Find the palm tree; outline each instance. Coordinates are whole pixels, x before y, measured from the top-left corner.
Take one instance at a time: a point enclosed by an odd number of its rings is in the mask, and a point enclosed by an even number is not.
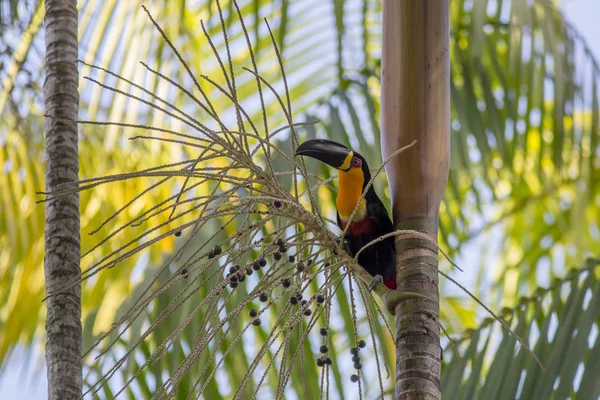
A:
[[[414,2],[400,2],[392,0],[383,2],[382,83],[382,148],[387,159],[403,144],[417,141],[414,152],[391,160],[387,167],[396,229],[412,232],[396,237],[398,286],[401,291],[415,291],[423,295],[399,300],[392,308],[396,313],[396,399],[441,399],[440,382],[441,362],[439,312],[437,241],[440,206],[447,181],[450,157],[449,26],[449,2],[445,0]]]
[[[485,317],[476,304],[453,288],[453,282],[440,278],[440,320],[455,340],[462,358],[455,357],[446,338],[441,386],[445,397],[468,398],[490,393],[507,398],[518,391],[552,388],[560,376],[561,393],[573,390],[581,396],[597,393],[594,336],[597,324],[586,324],[580,309],[594,315],[595,281],[581,278],[595,263],[584,264],[584,255],[597,244],[595,227],[598,205],[594,189],[598,178],[596,145],[598,136],[597,67],[584,42],[548,1],[506,1],[468,2],[457,0],[450,4],[450,41],[452,156],[449,183],[440,209],[439,244],[467,271],[450,273],[496,311],[505,306],[502,315],[538,354],[546,354],[543,372],[526,352]],[[321,119],[322,125],[305,127],[306,136],[327,134],[331,139],[354,144],[374,167],[381,163],[379,129],[380,3],[368,1],[325,2],[311,1],[295,3],[247,2],[241,8],[256,44],[258,65],[272,66],[268,34],[252,16],[268,16],[283,54],[297,111]],[[39,156],[35,140],[25,142],[16,132],[35,132],[40,120],[29,114],[20,122],[9,101],[2,111],[4,128],[2,164],[11,159],[10,174],[1,177],[3,215],[14,216],[0,227],[3,240],[12,251],[0,260],[3,277],[1,293],[15,300],[3,302],[0,355],[7,356],[16,343],[31,344],[39,331],[43,286],[39,285],[41,225],[39,209],[32,203],[41,178],[38,167],[29,161]],[[109,2],[97,5],[83,3],[81,57],[84,61],[106,67],[126,77],[142,77],[136,61],[145,60],[152,66],[169,66],[172,78],[185,79],[183,68],[173,61],[168,49],[159,38],[135,3]],[[156,266],[139,273],[141,264],[160,265],[161,258],[172,251],[175,240],[171,236],[146,257],[129,259],[84,285],[84,348],[88,348],[98,333],[109,328],[115,317],[115,307],[135,289],[139,294],[152,279]],[[174,161],[181,151],[160,143],[121,143],[122,130],[113,126],[107,130],[87,127],[81,147],[83,177],[119,173]],[[210,34],[220,32],[214,2],[186,10],[181,1],[151,10],[170,37],[180,45],[194,72],[212,75],[219,66],[205,63],[209,50],[197,22],[204,17]],[[82,119],[135,120],[136,111],[146,112],[140,104],[99,89],[90,81],[81,81]],[[125,181],[111,186],[110,194],[101,190],[81,193],[82,217],[88,232],[101,225],[103,220],[124,205],[122,201],[147,188],[143,182]],[[151,393],[166,373],[185,359],[185,351],[174,351],[157,361],[133,383],[133,393]],[[318,387],[303,382],[318,377],[319,367],[307,361],[311,352],[307,350],[302,371],[294,369],[287,392],[292,396],[319,395]],[[331,329],[339,345],[354,337],[353,314],[348,290],[333,301],[341,321]],[[330,372],[330,391],[349,398],[353,392],[343,361],[348,356],[343,343]],[[177,294],[168,292],[129,330],[134,341]],[[246,361],[241,357],[225,360],[219,380],[237,388],[243,377],[239,372]],[[378,375],[386,392],[389,386],[384,369],[381,374],[364,370],[363,394],[369,398],[379,395]],[[394,346],[388,335],[375,330],[382,367],[393,365]],[[155,349],[170,333],[165,329],[157,331],[143,343],[139,354]],[[212,380],[205,390],[206,397],[218,399],[227,396],[228,389]],[[89,249],[110,231],[104,226],[96,235],[82,237],[82,247]],[[110,78],[105,72],[81,65],[82,73],[103,82]],[[177,326],[186,316],[186,310],[176,309],[164,325]],[[138,356],[117,373],[128,379],[141,361]],[[250,343],[269,335],[263,325],[242,341]],[[114,362],[109,359],[87,371],[88,381]],[[167,93],[169,88],[148,74],[153,93]],[[239,99],[252,99],[257,90],[241,86]],[[366,318],[357,318],[358,332],[368,332],[370,327]],[[34,38],[29,57],[22,66],[36,65]],[[553,367],[568,353],[571,368]],[[277,390],[277,376],[269,375],[264,384]],[[159,125],[161,113],[145,114],[147,120]],[[589,342],[567,340],[575,330]],[[108,254],[113,246],[103,242],[97,253]],[[321,200],[323,213],[328,215],[327,190]],[[379,193],[385,193],[383,176],[375,182]],[[182,394],[192,386],[185,378],[180,384]],[[185,97],[176,95],[172,103],[185,105]],[[153,202],[172,195],[165,189]],[[224,42],[217,37],[215,46],[225,51]],[[114,223],[123,224],[128,219],[119,214]],[[126,42],[131,57],[121,57]],[[224,16],[229,15],[230,2],[224,3]],[[324,178],[328,170],[311,169]],[[0,77],[4,87],[9,68]],[[19,171],[32,179],[21,181]],[[575,298],[565,297],[566,286]],[[151,204],[142,199],[135,207]],[[244,40],[233,32],[231,40]],[[13,99],[24,94],[13,90]],[[216,106],[226,109],[225,99]]]
[[[44,267],[47,298],[46,345],[46,360],[48,379],[48,399],[75,399],[80,397],[82,389],[81,350],[81,287],[77,285],[63,291],[65,283],[80,275],[79,199],[76,193],[46,202],[45,250]],[[47,118],[45,123],[46,143],[46,184],[48,192],[55,190],[61,185],[78,181],[79,168],[77,119],[79,98],[77,89],[78,15],[75,1],[49,1],[45,1],[46,53],[46,76],[44,84],[44,102]]]

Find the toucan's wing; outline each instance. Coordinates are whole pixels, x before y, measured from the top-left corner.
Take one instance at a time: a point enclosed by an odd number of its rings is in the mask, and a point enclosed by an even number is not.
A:
[[[367,203],[367,214],[372,220],[376,226],[378,231],[382,234],[390,233],[394,231],[394,226],[385,207],[379,198],[369,200]]]
[[[385,286],[391,289],[396,289],[395,244],[395,237],[392,236],[379,243],[375,252],[375,261],[378,266],[378,273],[383,276]],[[393,224],[385,207],[379,198],[368,201],[367,206],[368,215],[371,219],[377,231],[377,235],[380,236],[391,233],[395,231]]]

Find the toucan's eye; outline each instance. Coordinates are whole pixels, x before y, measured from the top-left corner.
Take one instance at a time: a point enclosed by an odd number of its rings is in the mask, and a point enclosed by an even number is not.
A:
[[[355,156],[352,160],[352,166],[355,167],[360,167],[362,163],[360,159],[356,157]]]

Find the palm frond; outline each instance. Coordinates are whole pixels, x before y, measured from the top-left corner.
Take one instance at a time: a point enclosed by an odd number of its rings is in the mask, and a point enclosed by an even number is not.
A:
[[[587,250],[597,247],[598,194],[598,135],[597,64],[583,40],[547,0],[526,0],[474,2],[458,0],[451,2],[453,45],[451,49],[453,122],[452,169],[440,225],[441,241],[468,271],[467,286],[476,286],[484,298],[514,306],[521,295],[533,295],[537,287],[567,274],[564,265],[577,265]],[[259,70],[279,91],[284,84],[273,70],[273,51],[261,18],[269,16],[288,71],[290,90],[297,111],[306,110],[308,120],[320,119],[322,124],[297,127],[308,138],[325,135],[352,144],[376,164],[381,163],[378,137],[380,33],[380,2],[365,0],[338,2],[315,1],[281,2],[255,0],[240,2],[240,9],[250,33]],[[156,70],[169,70],[168,75],[189,89],[192,84],[135,2],[89,2],[81,6],[81,58],[90,64],[106,67],[184,110],[197,112],[191,100],[140,64],[141,60]],[[0,240],[14,249],[0,260],[4,289],[0,292],[23,305],[26,299],[42,297],[40,250],[42,233],[40,218],[26,199],[44,185],[33,171],[25,175],[32,179],[6,178],[2,184],[5,201],[0,212],[5,223]],[[121,140],[131,131],[117,125],[104,129],[86,128],[82,144],[82,177],[120,173],[178,161],[187,148],[156,140]],[[221,85],[226,84],[198,23],[203,18],[219,54],[226,54],[225,41],[220,38],[219,14],[214,1],[194,2],[194,9],[184,7],[185,2],[153,3],[153,13],[178,45],[195,75],[209,75]],[[111,325],[119,304],[139,285],[148,283],[141,266],[158,263],[173,250],[174,240],[169,236],[151,248],[151,256],[129,259],[84,284],[84,300],[89,340]],[[81,85],[82,119],[125,121],[180,130],[184,123],[82,79]],[[140,193],[159,181],[156,177],[150,184],[129,180],[113,183],[110,192],[99,190],[83,192],[82,204],[87,204],[82,220],[94,228]],[[14,301],[2,303],[12,334],[1,337],[2,349],[9,352],[17,342],[31,343],[43,327],[39,304],[27,311],[27,322],[14,312]],[[442,308],[443,323],[454,333],[477,322],[475,306],[445,284]],[[34,112],[16,112],[9,98],[2,109],[3,122],[28,135],[27,156],[38,161],[40,151],[31,148],[40,125],[17,120]],[[249,59],[242,31],[235,23],[233,2],[222,1],[234,61]],[[261,114],[256,102],[255,76],[242,70],[237,87],[238,98],[253,119]],[[4,165],[28,169],[30,165],[18,157],[26,143],[13,133],[7,136],[2,125]],[[209,82],[202,80],[199,85],[208,91],[222,115],[236,115],[236,107]],[[21,63],[32,71],[40,71],[42,60],[35,47],[42,37],[36,33]],[[353,336],[348,298],[336,304],[344,317],[339,336],[341,342]],[[130,86],[82,65],[80,74],[127,91]],[[273,96],[265,99],[273,127],[286,124]],[[332,216],[331,192],[323,188],[318,191],[323,214]],[[235,363],[225,364],[223,381],[240,382]],[[162,371],[172,370],[168,361],[151,366],[154,382],[162,382]],[[15,97],[27,91],[12,90],[13,105],[35,104],[35,96]],[[295,393],[302,394],[303,375],[293,369],[291,379]],[[271,159],[278,172],[290,165],[284,157],[274,152]],[[330,374],[341,394],[342,373],[335,363]],[[308,171],[327,180],[330,171],[310,164]],[[258,327],[256,336],[248,334],[241,339],[245,343],[268,337]],[[111,231],[106,227],[83,244],[89,250],[95,237],[105,237]],[[131,212],[112,221],[119,227],[138,214]],[[206,390],[218,397],[226,393],[211,381]],[[293,189],[292,175],[278,176],[283,187]],[[0,74],[3,83],[22,85],[3,70]],[[130,207],[138,212],[150,203],[135,200]],[[154,345],[140,345],[141,353],[147,359]],[[385,356],[390,358],[394,347],[384,338]],[[157,314],[146,313],[138,320],[150,324]],[[166,189],[152,204],[168,199],[173,194]],[[107,242],[96,253],[109,254],[114,248]],[[375,183],[380,194],[385,194],[382,176]],[[473,247],[490,250],[466,256]],[[15,236],[11,231],[15,227],[27,226]],[[138,383],[154,390],[150,380]],[[105,396],[112,397],[111,388],[104,386]],[[206,112],[193,116],[201,121]],[[474,354],[482,348],[468,347]],[[203,244],[209,237],[198,236]],[[594,362],[585,363],[593,370]]]
[[[540,288],[533,296],[521,298],[515,309],[504,309],[503,316],[519,336],[527,338],[531,346],[542,361],[544,368],[540,368],[516,343],[514,339],[488,320],[475,329],[468,332],[460,341],[460,346],[463,351],[461,359],[450,354],[443,366],[442,389],[445,395],[454,398],[526,399],[533,398],[569,398],[580,399],[597,398],[600,394],[600,385],[597,379],[597,366],[596,357],[600,350],[600,343],[597,339],[600,314],[600,281],[598,277],[599,259],[589,259],[580,267],[573,269],[565,279],[555,281],[548,289]]]
[[[220,82],[207,75],[195,75],[166,32],[151,16],[150,20],[193,82],[190,90],[152,66],[146,69],[195,102],[209,118],[199,119],[164,98],[104,68],[92,68],[118,80],[112,85],[87,76],[90,82],[169,117],[180,126],[177,131],[153,125],[133,125],[125,121],[79,121],[85,125],[145,129],[147,133],[129,139],[164,142],[186,149],[182,161],[133,172],[80,180],[76,186],[66,185],[47,195],[45,202],[78,191],[83,192],[116,182],[145,179],[150,183],[149,189],[135,195],[135,200],[154,196],[154,190],[166,188],[174,195],[138,213],[126,224],[116,225],[111,220],[132,211],[131,201],[102,224],[113,228],[99,244],[118,243],[110,253],[101,254],[96,245],[83,255],[92,261],[73,284],[93,279],[173,235],[186,235],[174,253],[167,259],[106,333],[96,336],[88,332],[95,319],[87,320],[85,338],[94,340],[87,354],[96,353],[103,365],[91,369],[87,394],[97,395],[109,384],[115,396],[131,391],[141,377],[147,383],[148,371],[163,359],[169,359],[171,370],[165,377],[163,368],[152,398],[162,398],[182,394],[188,397],[208,395],[224,365],[233,384],[229,392],[216,394],[239,398],[264,392],[283,399],[292,381],[296,392],[311,398],[327,396],[332,376],[337,386],[341,385],[335,349],[329,351],[337,332],[328,330],[317,353],[311,344],[315,326],[331,326],[332,307],[337,293],[347,290],[350,301],[341,301],[350,312],[333,312],[344,317],[343,330],[357,351],[367,345],[360,340],[357,308],[360,301],[371,333],[376,331],[376,320],[386,317],[364,286],[373,278],[340,248],[335,235],[326,228],[331,222],[321,216],[313,193],[327,182],[309,180],[303,162],[297,164],[293,156],[298,140],[294,121],[286,75],[273,32],[268,30],[279,63],[284,90],[281,96],[270,81],[261,75],[257,64],[242,69],[234,62],[225,30],[225,56],[220,55],[211,36],[206,34],[223,78]],[[255,75],[261,112],[254,120],[238,96],[236,69]],[[236,112],[228,119],[223,118],[211,94],[216,92],[203,87],[202,80],[231,102]],[[274,98],[286,120],[285,129],[275,129],[265,100],[267,93]],[[122,383],[115,383],[116,374],[142,351],[142,344],[150,348],[150,355],[133,370],[126,368]],[[291,148],[287,151],[273,144],[274,135],[287,134]],[[259,340],[253,350],[242,340],[250,331]],[[379,386],[371,390],[384,391],[379,357],[375,357]],[[292,188],[281,186],[278,175],[292,175]],[[276,171],[271,159],[276,153],[287,167]],[[356,372],[364,379],[372,373],[361,369],[360,362],[355,361]],[[381,284],[374,290],[385,299],[389,292]],[[222,27],[226,25],[220,2],[216,2]],[[244,29],[251,60],[254,56],[248,35]],[[360,397],[368,389],[358,382]],[[121,82],[130,85],[129,91],[118,88]],[[375,353],[381,342],[372,338]],[[321,373],[321,386],[304,384],[318,381]],[[137,91],[150,97],[146,101]],[[109,354],[121,354],[114,360]],[[151,318],[144,319],[149,309]]]

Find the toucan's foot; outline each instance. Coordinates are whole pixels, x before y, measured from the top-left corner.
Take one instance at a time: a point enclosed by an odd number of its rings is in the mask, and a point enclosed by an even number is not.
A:
[[[383,276],[378,274],[374,276],[373,279],[368,288],[370,292],[379,284],[383,284]]]

